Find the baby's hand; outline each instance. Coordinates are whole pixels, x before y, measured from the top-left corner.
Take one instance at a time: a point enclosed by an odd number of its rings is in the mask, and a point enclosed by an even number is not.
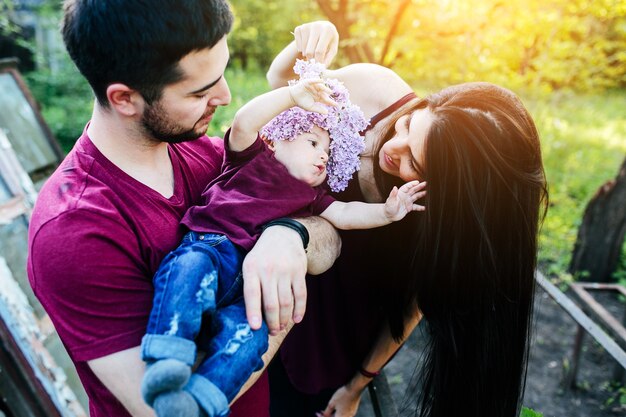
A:
[[[426,207],[413,203],[417,200],[425,196],[426,194],[425,188],[426,186],[426,182],[420,182],[416,180],[404,184],[400,188],[394,187],[386,201],[384,209],[385,215],[390,222],[398,221],[405,217],[408,212],[413,211],[424,211]]]
[[[289,86],[289,91],[292,99],[295,105],[300,107],[305,110],[323,114],[327,114],[328,110],[323,104],[334,106],[338,105],[331,97],[332,91],[324,82],[321,78],[313,78],[311,79],[304,79],[293,85]]]

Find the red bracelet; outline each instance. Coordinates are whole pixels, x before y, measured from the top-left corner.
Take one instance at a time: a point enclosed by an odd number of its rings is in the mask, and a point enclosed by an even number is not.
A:
[[[371,372],[367,370],[362,367],[359,368],[359,373],[364,376],[368,378],[374,378],[378,376],[379,376],[381,371],[373,372]]]

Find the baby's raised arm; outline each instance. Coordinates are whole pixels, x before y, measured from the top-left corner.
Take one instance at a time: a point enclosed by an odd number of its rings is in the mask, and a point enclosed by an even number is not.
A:
[[[321,78],[313,78],[299,81],[293,85],[276,89],[256,97],[247,103],[236,113],[231,130],[229,146],[231,150],[241,151],[249,147],[256,139],[258,131],[276,116],[282,112],[294,106],[299,106],[305,110],[326,114],[328,109],[322,104],[331,105],[337,105],[330,97],[331,91]]]
[[[410,181],[399,188],[395,187],[391,191],[389,196],[384,204],[367,203],[359,202],[350,202],[346,203],[335,201],[331,205],[319,215],[332,223],[336,228],[345,230],[354,229],[368,229],[383,226],[402,219],[411,211],[422,211],[426,208],[422,205],[415,204],[415,202],[426,195],[426,182]]]

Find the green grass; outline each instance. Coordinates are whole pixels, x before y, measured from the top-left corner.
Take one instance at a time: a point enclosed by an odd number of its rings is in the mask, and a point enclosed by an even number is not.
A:
[[[560,275],[567,269],[585,206],[602,184],[615,177],[622,162],[626,156],[626,118],[623,113],[626,108],[626,91],[612,91],[597,95],[555,94],[548,98],[524,100],[536,122],[541,137],[545,169],[549,185],[550,205],[547,216],[540,235],[540,263],[547,273]]]

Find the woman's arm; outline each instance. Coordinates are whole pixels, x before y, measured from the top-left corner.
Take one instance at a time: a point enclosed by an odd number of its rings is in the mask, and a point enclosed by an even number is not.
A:
[[[403,339],[399,342],[396,342],[391,335],[388,325],[385,325],[372,350],[362,363],[361,368],[367,372],[375,373],[382,369],[403,344],[420,321],[423,316],[417,310],[412,317],[408,318],[405,324],[405,331]],[[367,385],[371,382],[372,378],[364,375],[358,371],[347,384],[337,390],[331,398],[327,407],[323,413],[323,417],[353,417],[358,410],[361,394]]]
[[[325,21],[317,21],[304,24],[299,26],[294,29],[294,41],[285,47],[276,57],[273,61],[267,73],[267,78],[269,83],[272,88],[276,88],[284,86],[294,77],[293,69],[296,59],[314,59],[328,67],[337,52],[338,46],[339,38],[336,28],[332,23]]]
[[[412,91],[411,87],[399,76],[392,70],[376,64],[360,63],[346,66],[337,70],[327,70],[322,77],[335,78],[343,82],[346,87],[350,92],[351,101],[360,107],[366,117],[371,117]],[[266,75],[271,88],[277,88],[287,85],[288,81],[294,78],[293,66],[298,58],[315,59],[328,65],[335,55],[337,51],[339,39],[336,29],[332,23],[322,21],[304,24],[294,29],[294,41],[285,47],[274,59]]]

